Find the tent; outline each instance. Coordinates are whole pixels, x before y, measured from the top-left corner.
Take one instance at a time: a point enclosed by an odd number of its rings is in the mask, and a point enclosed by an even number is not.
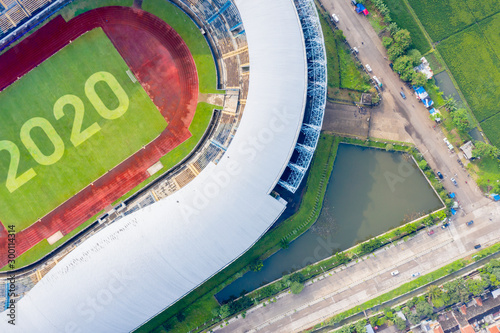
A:
[[[365,8],[363,4],[359,3],[357,3],[356,6],[356,12],[359,13],[357,14],[362,13],[366,16],[369,14],[368,10]]]
[[[490,198],[494,200],[495,201],[500,201],[500,195],[498,194],[490,194]]]
[[[455,215],[457,212],[455,209],[451,208],[451,211],[452,215]]]
[[[428,94],[422,86],[418,87],[413,87],[418,98],[422,100],[428,97]]]
[[[436,109],[435,108],[431,108],[430,110],[429,108],[429,112],[432,116],[432,114],[436,113]]]
[[[423,99],[422,101],[427,108],[431,107],[434,103],[431,99],[427,97],[428,98]]]
[[[455,198],[456,196],[454,192],[453,192],[449,194],[450,199],[451,198]]]

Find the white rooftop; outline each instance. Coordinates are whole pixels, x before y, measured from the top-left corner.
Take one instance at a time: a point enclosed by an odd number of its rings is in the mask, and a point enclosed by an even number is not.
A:
[[[5,320],[0,320],[0,332],[124,332],[132,330],[175,302],[240,256],[263,235],[284,210],[285,205],[269,195],[281,176],[294,149],[302,123],[306,96],[307,78],[305,51],[301,28],[292,0],[235,0],[246,30],[250,56],[250,85],[245,111],[239,128],[230,146],[218,165],[211,164],[187,186],[163,200],[116,222],[86,241],[57,264],[16,306],[18,318],[14,327]]]

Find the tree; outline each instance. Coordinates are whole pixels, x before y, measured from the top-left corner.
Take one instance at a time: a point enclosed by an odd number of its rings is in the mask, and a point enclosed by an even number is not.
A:
[[[250,270],[255,271],[255,272],[260,271],[263,267],[263,261],[258,259],[257,259],[252,262],[251,262],[249,266]]]
[[[472,156],[477,158],[478,157],[484,158],[485,157],[497,158],[500,157],[500,150],[496,147],[489,144],[481,141],[477,141],[476,143],[475,141],[475,146],[472,152]]]
[[[399,28],[395,22],[391,22],[388,26],[387,28],[391,35],[393,35],[400,30],[399,29]]]
[[[229,305],[227,304],[225,304],[221,306],[220,311],[220,317],[223,319],[227,317],[231,314],[230,312]]]
[[[220,315],[220,313],[221,307],[219,306],[215,307],[211,310],[211,312],[214,317],[219,317]]]
[[[415,313],[410,311],[407,316],[407,318],[410,322],[411,323],[415,325],[419,323],[420,321],[420,317],[416,314]]]
[[[394,321],[397,328],[401,331],[405,329],[406,327],[406,323],[403,319],[398,316],[396,316]]]
[[[416,312],[418,316],[422,317],[426,317],[430,316],[433,312],[433,308],[428,302],[424,300],[425,301],[421,301],[416,304]]]
[[[355,323],[355,329],[356,333],[366,333],[366,324],[367,324],[365,319],[364,319]]]
[[[393,151],[394,149],[394,148],[393,144],[388,143],[385,147],[386,151]]]
[[[394,43],[400,46],[403,50],[404,51],[406,51],[411,44],[411,38],[410,33],[409,31],[405,29],[400,29],[402,30],[399,30],[393,35]]]
[[[448,111],[452,112],[456,110],[457,108],[457,104],[456,100],[452,97],[447,97],[449,98],[445,98],[444,106]]]
[[[421,54],[417,49],[412,49],[408,51],[407,54],[412,60],[413,61],[413,65],[416,66],[420,64],[421,62],[422,55]]]
[[[337,252],[335,255],[334,259],[336,263],[336,264],[340,265],[347,264],[345,263],[349,262],[349,257],[343,252]]]
[[[412,83],[412,85],[417,87],[422,86],[426,84],[428,80],[427,81],[427,77],[424,73],[416,72],[415,72],[411,79]]]
[[[176,316],[176,317],[180,324],[181,323],[186,319],[186,318],[185,314],[183,312],[179,312]]]
[[[460,109],[451,113],[452,121],[455,127],[460,131],[465,132],[469,130],[470,128],[470,123],[467,111],[464,109]]]
[[[413,63],[410,57],[406,56],[400,56],[394,63],[394,70],[399,73],[402,80],[406,81],[410,81],[413,77],[414,73],[415,73],[413,69]]]
[[[478,296],[482,294],[487,286],[488,284],[481,280],[468,280],[467,283],[468,288],[469,292],[473,294],[474,296]]]
[[[393,42],[393,39],[389,37],[384,36],[382,39],[382,41],[383,45],[386,49],[390,47]]]
[[[439,287],[434,285],[430,285],[428,288],[428,295],[429,301],[433,302],[437,299],[442,295],[442,291]]]
[[[289,246],[289,241],[286,239],[282,239],[280,242],[280,247],[283,249],[287,249]]]
[[[293,294],[298,294],[303,290],[304,286],[302,283],[296,281],[291,284],[290,289]]]
[[[392,44],[389,48],[387,52],[388,56],[391,61],[395,61],[398,58],[404,54],[404,50],[397,44]]]

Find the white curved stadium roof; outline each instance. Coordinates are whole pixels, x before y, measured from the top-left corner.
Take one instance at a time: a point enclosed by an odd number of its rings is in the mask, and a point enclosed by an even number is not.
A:
[[[211,164],[189,184],[169,197],[112,224],[86,241],[57,264],[16,306],[16,326],[9,325],[5,320],[0,320],[0,332],[123,332],[133,330],[192,290],[241,255],[262,236],[281,214],[286,206],[269,195],[281,176],[294,149],[302,123],[306,97],[307,79],[306,57],[301,26],[292,0],[234,0],[240,12],[246,31],[249,48],[251,70],[249,91],[245,111],[239,128],[228,150],[217,165]]]

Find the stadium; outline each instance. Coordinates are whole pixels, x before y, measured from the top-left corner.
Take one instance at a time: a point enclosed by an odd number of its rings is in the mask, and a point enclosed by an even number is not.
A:
[[[5,321],[0,322],[1,331],[24,332],[121,332],[135,330],[241,256],[276,222],[288,203],[278,195],[279,191],[296,192],[309,166],[319,138],[326,98],[326,64],[323,38],[313,1],[306,0],[220,0],[68,1],[0,0],[1,55],[0,102],[1,203],[1,253],[4,315],[11,313],[13,300],[22,318],[14,326]],[[15,237],[15,261],[8,252]]]

